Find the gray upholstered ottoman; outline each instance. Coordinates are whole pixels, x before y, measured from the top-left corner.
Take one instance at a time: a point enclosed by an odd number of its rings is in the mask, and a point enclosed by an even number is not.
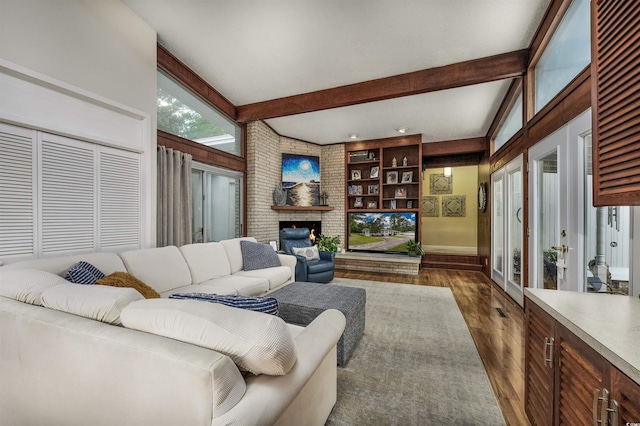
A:
[[[345,330],[337,345],[337,364],[343,366],[347,363],[362,335],[365,325],[365,312],[366,290],[361,288],[306,282],[294,282],[267,295],[278,299],[279,315],[285,322],[305,326],[314,320],[319,314],[328,309],[336,309],[342,312],[346,318],[346,325]]]

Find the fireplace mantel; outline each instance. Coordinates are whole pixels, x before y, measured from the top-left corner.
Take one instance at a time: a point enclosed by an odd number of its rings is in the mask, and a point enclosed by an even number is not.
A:
[[[294,211],[331,211],[335,208],[331,206],[271,206],[271,209],[275,210]]]

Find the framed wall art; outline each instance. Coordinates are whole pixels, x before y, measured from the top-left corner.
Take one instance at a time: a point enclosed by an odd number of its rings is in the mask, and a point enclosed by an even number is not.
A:
[[[422,217],[439,217],[439,203],[438,196],[424,196],[422,200]]]
[[[429,186],[431,194],[452,194],[452,176],[444,176],[444,174],[430,174],[430,184]]]
[[[466,217],[466,196],[462,195],[463,196],[442,196],[442,217]]]

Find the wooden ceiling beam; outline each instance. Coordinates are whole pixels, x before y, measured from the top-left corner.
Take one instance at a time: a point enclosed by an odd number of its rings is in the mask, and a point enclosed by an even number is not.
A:
[[[434,142],[427,142],[422,144],[422,153],[423,157],[436,157],[446,155],[451,155],[484,152],[488,151],[489,145],[489,140],[485,137],[472,138]]]
[[[528,50],[521,50],[492,56],[373,80],[271,100],[249,104],[237,107],[237,121],[242,122],[273,118],[365,103],[477,84],[521,76],[525,72],[529,57]]]

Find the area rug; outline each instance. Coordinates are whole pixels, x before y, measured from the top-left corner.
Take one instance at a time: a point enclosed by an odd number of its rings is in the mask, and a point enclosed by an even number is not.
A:
[[[365,330],[362,338],[346,366],[338,368],[338,396],[336,405],[328,418],[326,425],[505,425],[504,420],[480,358],[462,315],[450,290],[446,288],[335,278],[332,284],[365,288],[367,292]]]

